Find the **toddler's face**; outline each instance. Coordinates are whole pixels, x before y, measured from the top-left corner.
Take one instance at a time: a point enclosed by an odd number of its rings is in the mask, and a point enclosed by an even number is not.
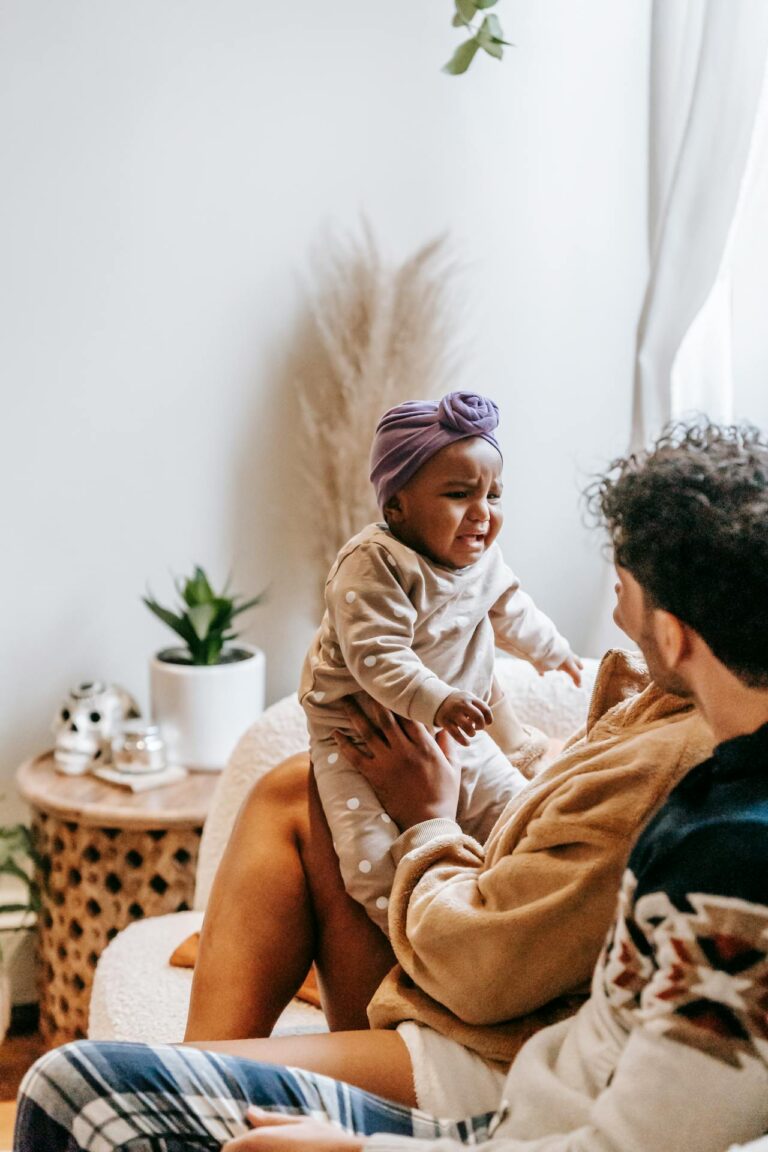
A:
[[[471,437],[450,444],[431,457],[392,499],[384,511],[393,534],[416,551],[445,566],[458,569],[476,563],[497,537],[503,520],[501,505],[501,481],[502,461],[497,449],[480,437]]]

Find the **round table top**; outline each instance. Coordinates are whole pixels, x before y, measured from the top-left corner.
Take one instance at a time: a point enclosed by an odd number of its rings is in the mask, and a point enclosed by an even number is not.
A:
[[[17,773],[17,784],[22,798],[35,809],[62,819],[93,827],[148,830],[198,828],[204,823],[220,773],[190,771],[184,779],[135,794],[127,788],[105,782],[89,774],[70,776],[55,770],[52,751],[22,763]]]

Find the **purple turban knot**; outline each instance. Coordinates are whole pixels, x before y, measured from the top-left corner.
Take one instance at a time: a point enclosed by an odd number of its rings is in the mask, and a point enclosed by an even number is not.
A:
[[[494,434],[499,418],[497,405],[491,399],[469,392],[452,392],[439,401],[408,401],[387,411],[377,425],[371,452],[371,478],[380,508],[413,477],[420,467],[445,446],[459,440],[479,435],[501,453]]]

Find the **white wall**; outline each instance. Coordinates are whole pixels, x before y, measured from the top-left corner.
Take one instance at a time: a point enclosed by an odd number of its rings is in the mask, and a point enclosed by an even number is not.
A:
[[[327,227],[348,228],[367,212],[388,255],[398,259],[439,230],[451,229],[466,265],[467,308],[461,319],[471,370],[465,382],[499,398],[508,495],[505,551],[538,601],[581,647],[596,603],[597,542],[579,521],[578,494],[584,474],[623,448],[628,434],[633,332],[645,277],[645,189],[648,0],[504,0],[499,11],[514,47],[502,65],[483,58],[460,80],[438,71],[454,47],[449,0],[269,4],[243,0],[7,0],[0,6],[0,384],[3,399],[0,463],[0,792],[20,760],[49,744],[49,721],[63,689],[84,675],[116,679],[146,701],[146,660],[166,637],[138,600],[148,582],[159,597],[170,592],[169,575],[199,561],[245,593],[271,583],[270,607],[253,615],[247,635],[268,651],[270,699],[292,689],[313,624],[313,574],[303,562],[303,528],[312,496],[297,486],[290,461],[302,448],[292,434],[292,348],[303,314],[307,254]]]

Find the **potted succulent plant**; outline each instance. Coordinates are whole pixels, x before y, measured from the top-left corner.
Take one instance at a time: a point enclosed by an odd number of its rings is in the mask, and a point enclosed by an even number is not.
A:
[[[0,1044],[4,1038],[10,1022],[12,999],[9,975],[6,966],[1,939],[7,934],[27,930],[33,926],[40,904],[40,895],[37,883],[31,872],[30,865],[37,860],[30,829],[22,824],[0,826],[0,880],[4,877],[12,877],[12,883],[7,892],[8,901],[0,904]]]
[[[176,611],[165,608],[150,596],[142,598],[146,606],[184,641],[183,646],[162,649],[151,662],[150,677],[152,715],[167,745],[169,762],[199,770],[216,771],[222,769],[241,734],[261,711],[264,703],[264,655],[262,651],[239,640],[232,627],[235,618],[262,601],[261,595],[248,600],[229,594],[227,587],[220,594],[214,591],[203,569],[197,565],[191,578],[176,580],[176,587],[181,602]]]

